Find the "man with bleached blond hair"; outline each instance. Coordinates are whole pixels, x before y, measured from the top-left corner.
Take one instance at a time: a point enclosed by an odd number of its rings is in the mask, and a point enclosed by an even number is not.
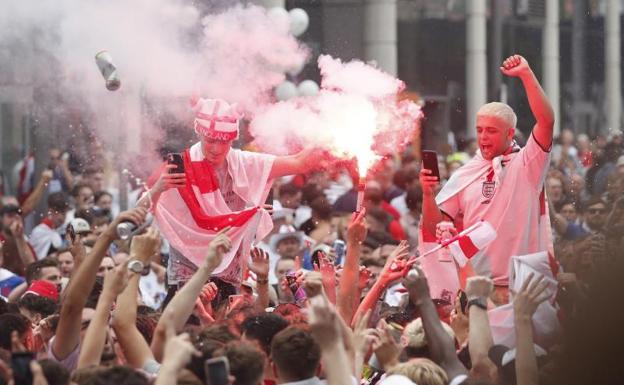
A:
[[[435,192],[439,183],[429,170],[422,169],[420,178],[423,190],[423,236],[436,234],[436,224],[446,220],[452,221],[458,230],[469,227],[479,221],[488,221],[497,232],[497,238],[469,261],[477,274],[491,277],[500,292],[500,302],[504,302],[509,276],[509,265],[512,256],[551,250],[550,224],[544,190],[544,181],[548,168],[553,135],[554,112],[543,90],[528,63],[522,56],[514,55],[505,60],[500,68],[503,74],[519,78],[522,82],[536,122],[525,147],[520,148],[513,139],[516,128],[517,118],[512,108],[502,102],[487,103],[479,109],[476,118],[478,151],[474,158],[457,170],[436,196]]]

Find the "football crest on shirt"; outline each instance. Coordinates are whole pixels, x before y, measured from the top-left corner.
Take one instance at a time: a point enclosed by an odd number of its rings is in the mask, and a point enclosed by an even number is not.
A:
[[[484,181],[482,187],[482,194],[486,199],[490,199],[494,196],[495,188],[495,182],[493,181]]]

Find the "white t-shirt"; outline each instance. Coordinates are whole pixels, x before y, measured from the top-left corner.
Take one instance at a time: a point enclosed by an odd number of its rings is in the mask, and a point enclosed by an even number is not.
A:
[[[462,221],[464,229],[481,220],[489,221],[497,231],[497,237],[487,248],[475,255],[471,261],[476,272],[480,275],[491,276],[497,285],[507,285],[511,256],[527,254],[547,250],[547,240],[540,235],[541,204],[540,199],[549,163],[549,152],[544,151],[531,135],[525,147],[510,156],[510,160],[502,167],[502,183],[497,182],[493,172],[486,172],[463,189],[439,205],[440,209],[453,218],[455,222]]]

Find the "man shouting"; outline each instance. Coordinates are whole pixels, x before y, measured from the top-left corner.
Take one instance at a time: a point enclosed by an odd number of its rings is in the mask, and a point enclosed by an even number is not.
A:
[[[551,105],[528,63],[522,56],[515,55],[506,59],[500,68],[503,74],[521,79],[525,89],[531,110],[536,120],[534,127],[525,147],[521,148],[513,141],[517,120],[514,111],[507,104],[495,102],[483,105],[479,110],[476,117],[478,152],[468,163],[456,171],[438,194],[434,197],[439,182],[430,170],[422,169],[420,178],[423,189],[423,231],[435,235],[437,224],[444,220],[452,220],[457,228],[466,228],[481,220],[491,223],[499,235],[489,246],[475,255],[471,260],[472,266],[478,275],[491,276],[498,287],[499,302],[505,302],[511,256],[551,250],[550,225],[543,186],[548,167],[553,134],[554,114]]]

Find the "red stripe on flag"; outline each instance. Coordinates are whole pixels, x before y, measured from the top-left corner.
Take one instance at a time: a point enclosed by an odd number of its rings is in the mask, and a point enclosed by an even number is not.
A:
[[[186,180],[186,186],[177,189],[188,208],[193,218],[198,226],[204,229],[214,231],[219,231],[228,226],[240,227],[246,224],[258,211],[258,207],[256,207],[235,213],[222,215],[208,215],[204,212],[192,187],[194,185],[198,187],[201,193],[206,193],[215,192],[218,188],[218,182],[212,166],[206,161],[195,162],[191,162],[188,148],[183,154],[183,158],[185,166]]]
[[[559,271],[559,265],[551,253],[549,251],[548,256],[548,261],[549,267],[554,278],[556,279]]]
[[[458,239],[459,246],[464,254],[467,258],[472,258],[479,250],[472,241],[468,235],[466,235],[458,238],[460,239]]]

